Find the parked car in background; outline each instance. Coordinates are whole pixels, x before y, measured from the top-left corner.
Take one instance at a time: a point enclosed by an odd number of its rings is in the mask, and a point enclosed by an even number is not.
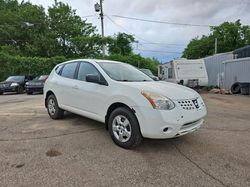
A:
[[[15,76],[12,76],[8,77],[5,81],[1,82],[0,83],[0,95],[4,93],[5,92],[17,92],[19,94],[23,93],[25,89],[25,83],[28,81],[33,79],[34,77],[32,76],[19,75]]]
[[[155,77],[152,72],[148,69],[140,69],[140,71],[141,71],[147,75],[151,78],[156,81],[160,80],[159,79],[156,75]]]
[[[136,68],[128,64],[114,61],[87,59],[80,59],[63,63],[56,66],[52,71],[45,83],[44,90],[44,100],[49,116],[53,119],[58,119],[63,117],[64,111],[68,111],[105,123],[113,141],[118,145],[124,148],[129,148],[140,144],[143,138],[150,138],[161,139],[177,137],[192,132],[201,127],[203,123],[203,119],[206,114],[206,107],[200,95],[192,89],[176,84],[160,81],[154,81]]]
[[[26,92],[29,95],[34,93],[35,92],[43,93],[44,84],[46,80],[48,77],[48,75],[41,75],[30,81],[26,82],[25,86]]]

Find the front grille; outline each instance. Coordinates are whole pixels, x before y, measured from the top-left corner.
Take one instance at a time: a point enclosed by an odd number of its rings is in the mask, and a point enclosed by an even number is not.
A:
[[[42,84],[40,83],[30,83],[31,86],[42,86]]]
[[[184,110],[195,110],[196,108],[192,100],[179,100],[178,103]]]
[[[4,84],[3,85],[4,89],[6,87],[10,87],[11,84],[6,83]]]

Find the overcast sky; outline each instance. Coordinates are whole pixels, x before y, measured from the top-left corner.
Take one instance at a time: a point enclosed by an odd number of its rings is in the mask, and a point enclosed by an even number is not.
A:
[[[140,42],[134,46],[135,52],[147,57],[156,57],[162,62],[168,61],[180,56],[187,43],[194,37],[209,33],[209,27],[196,27],[172,25],[144,22],[119,18],[111,15],[119,15],[153,20],[192,24],[213,25],[218,25],[225,21],[235,21],[240,18],[243,24],[250,24],[250,0],[129,0],[104,0],[104,14],[108,15],[116,24],[112,23],[109,19],[105,17],[105,35],[112,35],[118,32],[128,32],[135,34],[135,38]],[[83,16],[96,14],[96,16],[87,18],[87,21],[94,24],[100,33],[100,20],[94,10],[94,4],[100,0],[63,0],[61,1],[67,3],[74,9],[75,9],[78,15]],[[42,5],[46,8],[52,4],[53,4],[54,0],[29,0],[33,3]],[[150,42],[158,43],[162,44],[150,44]],[[167,53],[169,52],[179,52],[177,53]],[[166,45],[168,44],[176,44],[174,45]]]

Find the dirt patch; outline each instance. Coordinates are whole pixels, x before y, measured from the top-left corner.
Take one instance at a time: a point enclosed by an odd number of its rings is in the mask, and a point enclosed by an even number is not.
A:
[[[50,150],[46,152],[46,155],[49,157],[54,157],[62,155],[62,153],[54,149],[50,149]]]
[[[11,165],[11,167],[20,168],[21,168],[26,164],[23,163],[19,163],[21,164],[15,164]],[[7,163],[7,165],[8,165],[8,164]]]
[[[213,96],[209,98],[217,101],[218,101],[222,103],[227,103],[231,104],[234,103],[230,100],[225,98],[220,97],[216,97]]]

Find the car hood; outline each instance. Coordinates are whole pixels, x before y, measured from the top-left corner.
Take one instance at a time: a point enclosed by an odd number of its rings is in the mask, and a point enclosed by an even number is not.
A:
[[[199,95],[196,91],[195,91],[187,87],[176,84],[163,81],[147,81],[143,82],[122,82],[129,87],[132,87],[139,90],[140,91],[147,91],[165,96],[173,100],[186,99],[193,99],[200,96]]]
[[[31,83],[43,83],[45,81],[41,80],[32,80],[27,82]]]
[[[8,84],[15,83],[19,83],[21,82],[11,81],[4,81],[0,82],[0,84]]]

